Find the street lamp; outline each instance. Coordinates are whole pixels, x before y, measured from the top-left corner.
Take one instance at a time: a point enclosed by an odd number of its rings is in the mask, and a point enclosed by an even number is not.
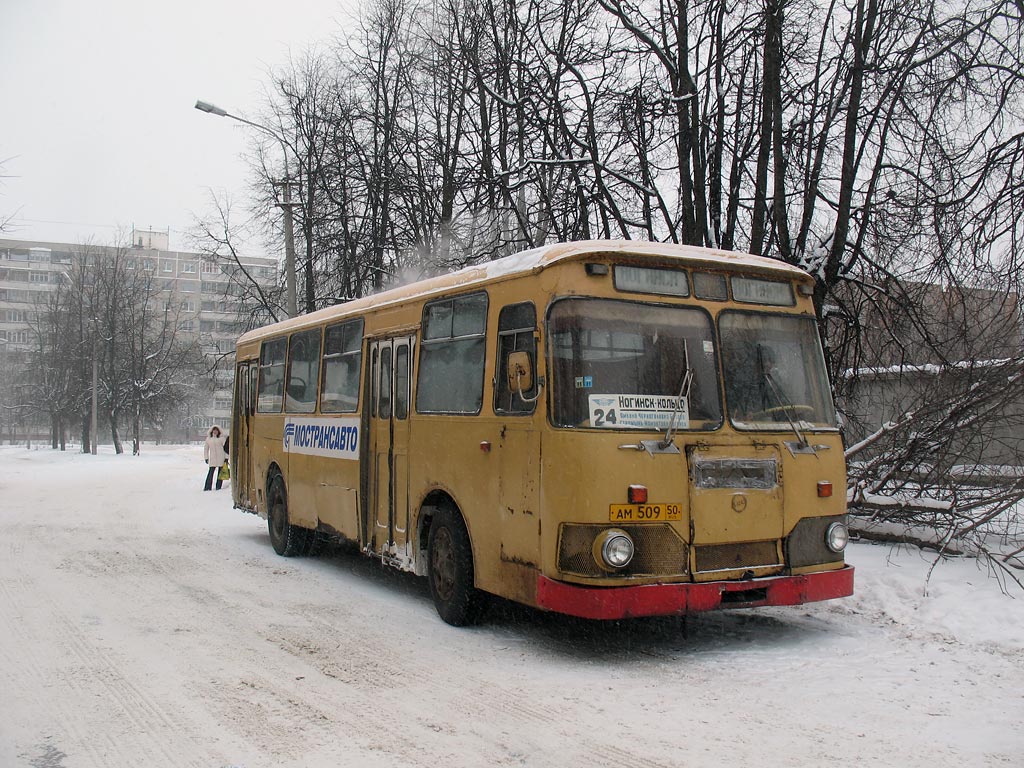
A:
[[[94,317],[92,321],[93,330],[92,373],[91,410],[90,433],[91,437],[90,446],[90,453],[97,456],[98,430],[98,318]]]
[[[293,222],[288,162],[288,151],[286,143],[280,135],[269,127],[230,113],[214,104],[198,100],[195,105],[196,109],[216,116],[227,117],[265,132],[278,142],[282,150],[284,158],[284,167],[283,200],[280,206],[283,210],[284,220],[285,251],[286,311],[289,317],[297,317],[295,274],[295,260]]]

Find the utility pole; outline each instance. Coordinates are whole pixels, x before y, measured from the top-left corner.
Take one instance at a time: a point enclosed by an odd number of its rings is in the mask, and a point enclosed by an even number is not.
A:
[[[97,455],[97,445],[98,437],[97,433],[98,385],[98,324],[96,318],[93,318],[93,334],[92,379],[91,416],[91,430],[90,451],[92,455]]]

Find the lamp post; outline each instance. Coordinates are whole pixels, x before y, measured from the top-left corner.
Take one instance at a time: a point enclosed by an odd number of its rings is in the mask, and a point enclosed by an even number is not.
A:
[[[279,206],[283,209],[284,223],[285,249],[286,311],[289,317],[294,317],[298,314],[296,304],[295,263],[294,237],[290,180],[289,179],[288,152],[286,143],[280,135],[269,127],[230,113],[213,104],[197,99],[195,109],[217,116],[230,118],[260,130],[274,138],[280,145],[284,159],[283,201]]]
[[[97,456],[98,430],[98,337],[98,321],[94,316],[93,321],[92,380],[91,402],[90,445],[90,453]]]

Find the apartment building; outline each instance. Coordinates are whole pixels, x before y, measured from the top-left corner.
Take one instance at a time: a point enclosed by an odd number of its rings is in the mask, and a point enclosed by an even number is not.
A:
[[[247,279],[239,274],[239,267],[192,252],[170,250],[166,231],[133,230],[131,246],[127,250],[128,268],[149,271],[160,288],[159,299],[179,307],[178,331],[196,335],[214,371],[209,388],[198,387],[195,402],[189,402],[175,425],[162,425],[164,439],[195,439],[211,424],[230,426],[234,342],[255,316],[244,289]],[[119,250],[113,247],[0,238],[0,389],[4,388],[3,374],[32,346],[35,314],[45,304],[46,294],[54,290],[76,261],[109,258]],[[241,259],[245,272],[263,286],[273,286],[277,279],[277,261],[271,258],[248,257]],[[23,418],[18,427],[41,440],[49,425],[25,423]],[[0,439],[10,438],[13,428],[0,422]],[[11,400],[10,392],[0,394]]]

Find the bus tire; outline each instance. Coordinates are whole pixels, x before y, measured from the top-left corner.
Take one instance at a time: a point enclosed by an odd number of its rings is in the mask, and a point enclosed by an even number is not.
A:
[[[428,541],[428,579],[431,596],[441,619],[452,626],[465,626],[477,623],[481,618],[485,604],[485,594],[474,587],[474,568],[471,543],[465,526],[460,515],[450,507],[442,507],[435,514],[429,528]]]
[[[287,496],[283,479],[280,475],[276,475],[272,478],[268,491],[268,528],[272,546],[277,554],[286,557],[292,557],[304,554],[308,546],[310,530],[290,524],[288,520]]]

